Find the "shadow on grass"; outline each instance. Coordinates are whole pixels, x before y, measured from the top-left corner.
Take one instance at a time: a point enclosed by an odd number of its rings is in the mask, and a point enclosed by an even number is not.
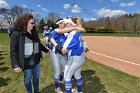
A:
[[[0,70],[0,72],[4,72],[8,70],[10,68],[8,67],[1,67]]]
[[[0,66],[4,64],[6,62],[0,62]]]
[[[54,85],[55,84],[49,84],[51,85],[44,87],[46,88],[41,89],[43,90],[39,92],[41,93],[55,93],[54,88],[55,90]],[[59,84],[59,86],[63,92],[65,91],[65,87],[64,84]]]
[[[0,57],[0,60],[2,60],[6,57]]]
[[[8,55],[3,52],[8,52],[6,51],[0,51],[0,60],[4,59],[5,57],[2,56],[4,55]]]
[[[7,55],[7,53],[3,53],[8,51],[6,51],[0,51],[0,65],[3,65],[5,63],[1,61],[6,57],[2,57],[5,55]]]
[[[83,72],[82,70],[83,82],[83,93],[109,93],[105,90],[105,86],[102,84],[101,84],[100,80],[101,79],[96,76],[95,75],[95,71],[91,70],[84,70]]]
[[[96,75],[95,77],[95,71],[91,70],[84,70],[83,72],[82,70],[83,82],[83,93],[109,93],[105,90],[105,86],[100,83],[100,77],[99,79]],[[42,93],[54,93],[54,84],[50,84],[50,85],[45,87],[41,92]],[[64,92],[65,90],[65,86],[62,84],[59,85],[62,91]],[[76,86],[75,80],[73,78],[72,80],[73,84],[73,88],[77,87]]]
[[[8,85],[8,81],[12,78],[3,79],[5,78],[0,77],[0,87],[7,86]]]
[[[4,55],[8,55],[6,54],[0,54],[0,56]]]
[[[7,52],[7,50],[6,50],[0,50],[0,56],[3,55],[8,55],[3,53]]]
[[[7,52],[6,50],[2,50],[1,52],[0,50],[0,53]]]
[[[39,92],[42,93],[54,93],[54,84],[49,84],[51,85],[47,86],[46,87],[42,89],[43,90]]]

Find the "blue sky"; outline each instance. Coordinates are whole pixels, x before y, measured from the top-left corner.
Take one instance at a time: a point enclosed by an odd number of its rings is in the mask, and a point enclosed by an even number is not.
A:
[[[127,13],[131,13],[132,14],[136,13],[140,13],[140,0],[0,0],[0,8],[5,7],[9,8],[15,5],[22,6],[20,7],[25,7],[33,10],[37,13],[38,13],[43,17],[48,15],[48,13],[52,12],[56,12],[60,14],[61,17],[65,17],[69,16],[80,17],[87,19],[97,19],[103,17],[111,17],[123,15]]]

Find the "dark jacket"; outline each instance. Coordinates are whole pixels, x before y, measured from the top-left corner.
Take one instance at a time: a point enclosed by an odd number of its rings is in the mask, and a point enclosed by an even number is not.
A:
[[[24,66],[24,51],[25,37],[25,33],[22,33],[17,31],[13,31],[12,35],[11,35],[10,50],[10,54],[11,64],[13,68],[20,67],[22,69],[27,68],[25,67]],[[40,58],[42,58],[42,54],[41,50],[47,53],[48,51],[49,50],[45,48],[40,42],[39,36],[38,35],[36,31],[35,31],[31,34],[34,34],[35,37],[39,43],[39,61],[40,63]]]

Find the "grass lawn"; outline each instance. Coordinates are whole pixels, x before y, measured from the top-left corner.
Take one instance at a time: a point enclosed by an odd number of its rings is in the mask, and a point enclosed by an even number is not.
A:
[[[83,93],[140,93],[140,78],[135,77],[116,70],[98,63],[90,60],[91,59],[86,59],[86,61],[82,69],[82,73],[84,81],[83,86]],[[0,33],[0,93],[26,93],[25,90],[25,88],[23,84],[23,75],[22,73],[18,74],[14,73],[11,67],[10,61],[9,48],[9,44],[10,40],[8,34],[4,33]],[[43,93],[54,93],[53,76],[53,71],[52,67],[50,63],[49,54],[46,54],[41,61],[41,65],[40,84],[40,92]],[[64,92],[64,85],[60,84],[62,85],[60,85]],[[75,83],[73,79],[73,84]]]

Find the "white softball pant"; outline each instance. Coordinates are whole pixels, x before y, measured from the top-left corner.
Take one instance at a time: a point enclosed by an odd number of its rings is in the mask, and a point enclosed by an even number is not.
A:
[[[56,55],[55,52],[51,51],[50,53],[51,63],[54,70],[54,77],[55,79],[59,79],[59,78],[61,71],[60,72],[61,68],[60,66],[62,66],[62,72],[64,72],[64,68],[66,64],[67,61],[65,57],[58,53]]]
[[[64,77],[65,82],[66,81],[70,81],[73,75],[74,75],[75,79],[80,79],[81,77],[81,72],[82,66],[85,61],[85,57],[83,53],[79,56],[71,56],[69,57],[66,65],[65,64]]]

